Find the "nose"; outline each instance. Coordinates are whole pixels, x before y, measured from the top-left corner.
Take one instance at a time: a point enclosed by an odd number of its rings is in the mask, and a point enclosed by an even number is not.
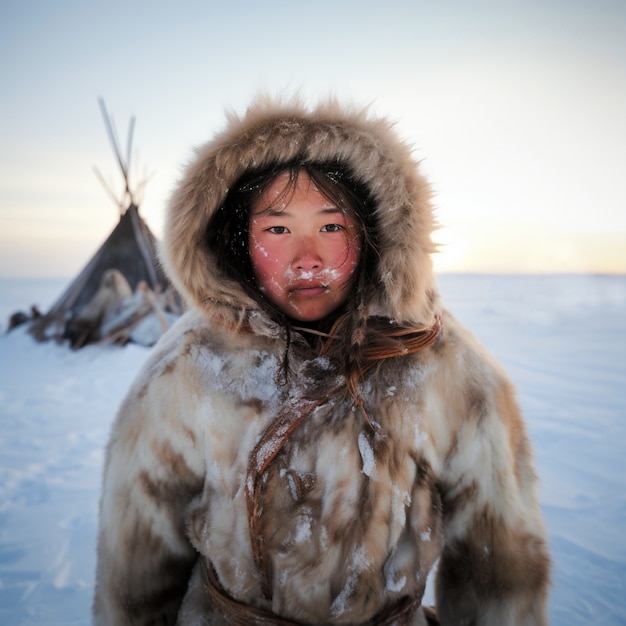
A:
[[[314,242],[308,237],[299,239],[295,247],[292,265],[292,269],[296,270],[307,271],[316,270],[322,268],[322,259]]]

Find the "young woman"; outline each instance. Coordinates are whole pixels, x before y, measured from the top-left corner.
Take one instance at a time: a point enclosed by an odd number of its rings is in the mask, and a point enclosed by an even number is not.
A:
[[[96,624],[418,624],[545,625],[549,561],[529,441],[508,378],[479,344],[443,307],[434,285],[431,264],[433,218],[428,188],[409,152],[385,121],[331,102],[310,110],[300,104],[259,101],[200,149],[174,194],[168,215],[162,256],[169,275],[191,308],[158,345],[131,389],[114,423],[107,455],[101,506],[94,619]],[[420,606],[428,574],[437,561],[436,615]]]

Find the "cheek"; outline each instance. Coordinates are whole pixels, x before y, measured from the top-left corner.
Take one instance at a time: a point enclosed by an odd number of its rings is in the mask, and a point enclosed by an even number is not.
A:
[[[362,249],[360,239],[356,238],[351,244],[348,249],[347,261],[351,266],[353,271],[358,264],[360,260],[361,254]]]
[[[345,242],[340,246],[337,246],[333,254],[334,260],[334,267],[339,270],[341,270],[343,274],[351,274],[355,269],[360,259],[361,249],[360,239],[356,238],[351,241]]]
[[[275,249],[275,246],[268,245],[261,239],[252,236],[250,239],[250,258],[253,270],[256,276],[260,278],[265,277],[272,277],[276,275],[281,271],[282,261],[280,251]]]
[[[251,233],[249,237],[249,251],[253,264],[262,259],[269,257],[269,252],[266,244],[262,240],[262,239]]]
[[[354,275],[360,259],[360,246],[353,243],[346,246],[345,241],[342,246],[337,246],[332,253],[332,260],[326,267],[323,273],[329,282],[334,284],[336,288],[348,288]]]

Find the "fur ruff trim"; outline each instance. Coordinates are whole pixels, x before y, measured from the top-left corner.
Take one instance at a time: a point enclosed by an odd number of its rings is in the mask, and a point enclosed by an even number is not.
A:
[[[230,324],[242,323],[257,306],[244,292],[240,285],[228,280],[218,271],[216,261],[204,243],[205,233],[210,219],[224,201],[231,186],[250,168],[261,168],[275,162],[288,162],[297,157],[313,162],[336,160],[346,165],[356,179],[366,186],[375,204],[375,214],[380,236],[380,259],[377,272],[379,287],[375,301],[369,303],[368,315],[385,315],[401,323],[430,324],[435,316],[432,307],[432,264],[430,256],[436,249],[430,237],[435,226],[431,203],[431,189],[421,174],[408,146],[397,137],[389,120],[372,117],[367,108],[360,109],[345,107],[332,99],[309,109],[299,100],[281,101],[262,96],[254,102],[243,115],[229,113],[226,127],[207,143],[199,148],[174,192],[167,212],[165,234],[161,249],[162,262],[173,283],[189,303]]]

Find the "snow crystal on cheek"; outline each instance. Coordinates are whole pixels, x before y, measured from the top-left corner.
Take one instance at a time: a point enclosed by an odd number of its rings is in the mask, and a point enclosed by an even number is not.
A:
[[[339,269],[335,268],[326,268],[320,272],[319,277],[327,280],[328,282],[335,281],[342,278],[342,274]]]
[[[303,270],[295,272],[292,267],[288,267],[284,272],[284,276],[288,281],[301,280],[311,280],[316,277],[315,272],[311,270],[307,271]]]
[[[363,465],[362,472],[369,477],[374,478],[376,471],[376,467],[374,454],[366,435],[362,432],[360,432],[358,438],[358,445],[362,460]]]
[[[322,281],[327,284],[344,278],[344,273],[338,268],[333,267],[325,268],[319,271],[311,270],[306,270],[294,271],[293,267],[289,267],[284,271],[284,276],[288,281],[301,280],[310,280],[317,279]]]
[[[254,249],[261,253],[264,257],[268,258],[269,257],[269,253],[265,247],[255,239],[253,239],[253,245]]]

